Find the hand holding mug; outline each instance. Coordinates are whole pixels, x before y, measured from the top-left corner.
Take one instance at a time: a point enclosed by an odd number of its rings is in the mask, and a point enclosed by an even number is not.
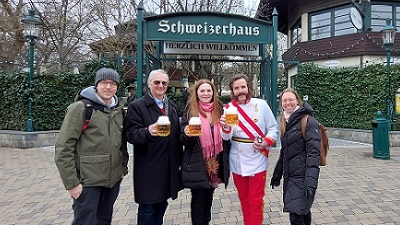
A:
[[[157,131],[157,124],[155,123],[153,124],[151,124],[148,128],[148,130],[151,136],[158,136]]]

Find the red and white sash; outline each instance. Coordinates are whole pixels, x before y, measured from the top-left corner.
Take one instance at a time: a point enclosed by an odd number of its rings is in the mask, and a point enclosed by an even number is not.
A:
[[[238,111],[242,116],[252,127],[258,134],[258,135],[264,139],[264,135],[260,128],[255,124],[255,123],[235,101],[232,101],[233,106],[235,106],[238,110]],[[239,126],[250,139],[254,141],[256,137],[252,134],[246,126],[239,120],[238,126],[239,124]],[[264,156],[268,158],[269,153],[269,149],[264,148],[260,150],[260,153],[264,155]],[[228,108],[230,104],[226,104],[226,108]]]

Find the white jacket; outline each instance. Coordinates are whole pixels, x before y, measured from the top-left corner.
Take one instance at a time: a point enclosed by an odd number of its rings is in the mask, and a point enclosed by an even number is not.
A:
[[[266,157],[253,147],[253,143],[245,143],[232,140],[232,144],[229,157],[230,169],[231,172],[244,176],[251,176],[260,172],[267,170],[268,166],[268,158]],[[264,133],[265,136],[275,141],[277,140],[279,130],[277,122],[270,108],[265,100],[253,98],[246,104],[241,104],[239,105],[246,113]],[[224,140],[228,140],[234,137],[249,139],[246,133],[237,125],[231,127],[232,128],[229,133],[221,129],[221,135]],[[255,137],[260,136],[252,127],[239,112],[239,119]],[[231,102],[228,107],[234,107]]]

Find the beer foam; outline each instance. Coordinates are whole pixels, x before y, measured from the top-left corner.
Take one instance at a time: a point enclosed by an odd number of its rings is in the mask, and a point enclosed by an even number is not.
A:
[[[168,125],[170,124],[169,117],[167,116],[160,116],[157,121],[157,124],[162,125]]]
[[[196,125],[195,124],[197,125],[201,125],[201,122],[200,117],[191,117],[189,121],[189,125],[190,124]]]
[[[225,110],[225,113],[228,114],[238,114],[238,111],[236,107],[232,106],[231,106]]]

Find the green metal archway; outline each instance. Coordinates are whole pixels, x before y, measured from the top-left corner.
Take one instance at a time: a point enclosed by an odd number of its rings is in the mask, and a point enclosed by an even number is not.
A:
[[[143,17],[144,11],[142,0],[138,6],[137,25],[137,97],[143,96],[143,84],[144,80],[143,75],[144,64],[148,65],[150,63],[145,63],[144,50],[144,41],[158,41],[158,47],[156,55],[157,60],[168,60],[160,57],[165,49],[166,43],[173,42],[168,46],[182,45],[189,46],[198,51],[214,51],[217,47],[220,53],[226,50],[250,51],[258,48],[258,55],[261,59],[256,61],[260,63],[260,93],[262,98],[266,99],[270,105],[274,115],[276,115],[278,102],[276,101],[277,91],[277,26],[278,22],[276,10],[274,10],[273,17],[273,23],[252,18],[241,15],[212,12],[182,12]],[[272,44],[272,56],[266,57],[265,46],[268,44]]]

